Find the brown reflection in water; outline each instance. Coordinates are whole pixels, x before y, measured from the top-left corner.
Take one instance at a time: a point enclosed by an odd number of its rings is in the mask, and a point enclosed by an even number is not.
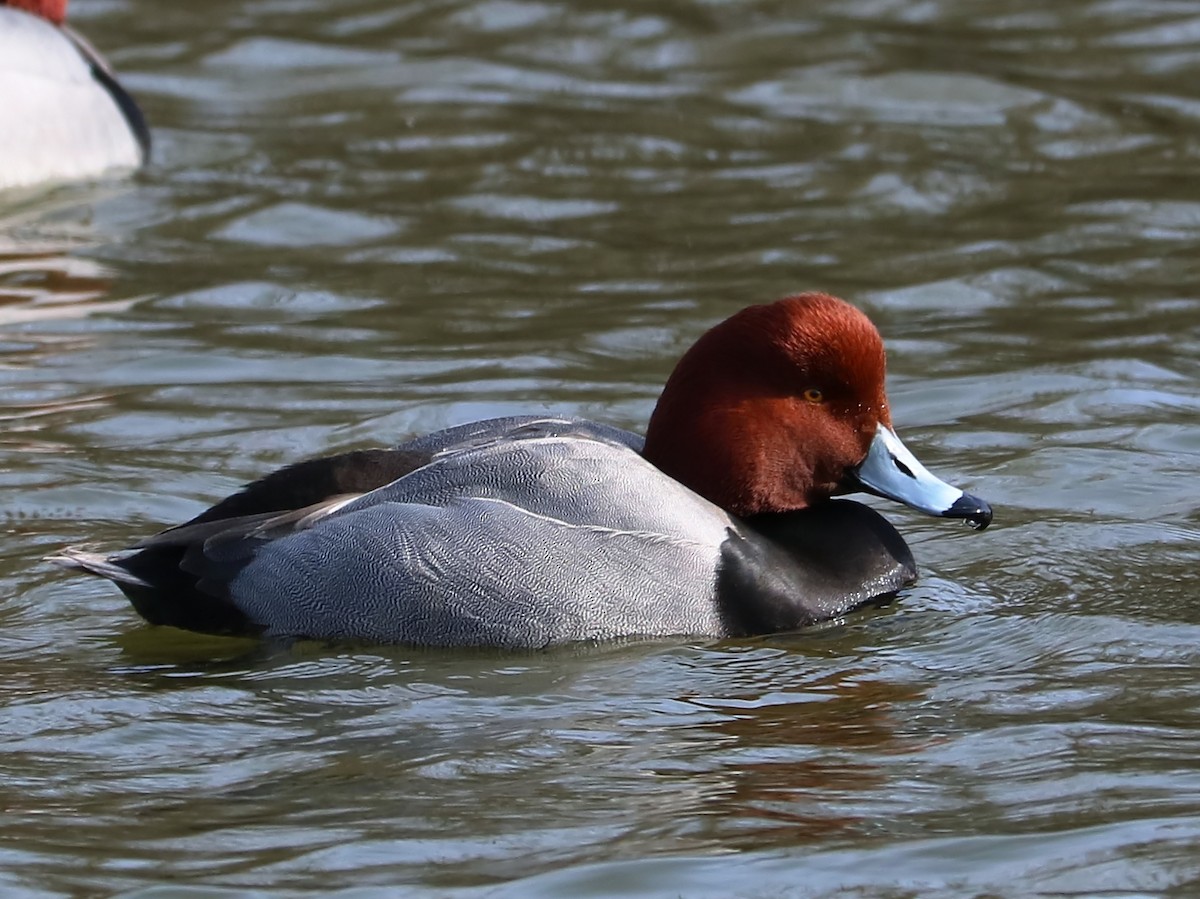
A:
[[[14,244],[0,243],[0,327],[41,320],[79,317],[99,311],[122,310],[130,307],[132,300],[98,302],[110,292],[113,282],[111,275],[104,267],[92,260],[68,255],[66,249],[34,248],[22,249]]]
[[[718,818],[723,845],[744,848],[787,846],[859,830],[872,820],[859,813],[845,813],[838,810],[868,802],[886,788],[887,774],[869,759],[872,754],[898,755],[920,749],[919,742],[898,736],[892,708],[921,699],[924,690],[911,684],[896,684],[864,676],[864,670],[836,671],[804,686],[792,702],[783,693],[772,697],[752,694],[689,698],[690,702],[729,713],[733,716],[703,727],[735,741],[721,755],[733,752],[736,758],[721,765],[730,790],[714,797],[705,813]],[[754,752],[781,756],[761,761],[744,761],[745,754]]]
[[[108,270],[93,260],[68,255],[68,247],[44,245],[22,245],[6,239],[0,242],[0,343],[5,351],[0,366],[0,385],[6,381],[3,371],[39,366],[46,358],[86,351],[96,343],[95,337],[37,330],[36,323],[77,318],[100,312],[124,311],[135,300],[104,301],[114,283]],[[63,396],[48,382],[42,384],[37,396],[13,401],[10,391],[0,406],[1,444],[21,453],[57,453],[63,447],[39,438],[45,418],[109,404],[110,394],[96,392]]]
[[[30,403],[0,403],[0,426],[6,433],[0,440],[0,445],[19,453],[60,453],[64,448],[62,444],[41,439],[37,436],[42,428],[42,420],[52,416],[69,415],[81,410],[111,405],[112,396],[108,394],[92,394],[68,399]]]

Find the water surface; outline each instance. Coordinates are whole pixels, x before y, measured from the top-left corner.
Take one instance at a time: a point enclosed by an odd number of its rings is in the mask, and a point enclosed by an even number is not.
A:
[[[0,889],[34,895],[334,894],[733,896],[1052,894],[1186,895],[1200,874],[1199,597],[1200,205],[1191,189],[1200,158],[1200,20],[1187,5],[1140,2],[889,2],[763,3],[320,2],[157,4],[144,0],[76,0],[73,21],[111,59],[155,126],[155,164],[138,178],[2,198],[0,213]],[[66,543],[116,545],[188,516],[274,466],[488,416],[554,410],[641,429],[673,361],[706,327],[744,305],[815,287],[850,298],[874,317],[889,344],[890,391],[899,432],[929,467],[996,505],[997,523],[984,534],[881,504],[913,546],[923,577],[894,604],[803,635],[739,642],[638,643],[520,655],[309,646],[277,651],[146,627],[110,585],[68,577],[38,560]]]

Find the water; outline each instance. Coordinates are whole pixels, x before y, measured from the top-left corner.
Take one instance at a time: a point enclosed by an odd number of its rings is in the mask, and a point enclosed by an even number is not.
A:
[[[1192,188],[1200,152],[1200,22],[1188,5],[1141,2],[888,2],[766,3],[317,2],[154,4],[146,0],[77,0],[73,21],[113,62],[155,126],[155,165],[135,180],[4,197],[0,237],[0,889],[34,895],[395,895],[397,890],[466,897],[1050,894],[1187,895],[1200,875],[1199,535],[1200,207]],[[995,504],[997,523],[983,534],[881,504],[912,544],[923,578],[895,604],[804,635],[730,643],[642,643],[521,655],[303,646],[285,652],[145,627],[109,585],[70,577],[38,560],[66,543],[116,545],[181,519],[277,465],[487,416],[557,410],[640,429],[675,358],[705,327],[743,305],[811,287],[847,296],[873,315],[889,344],[890,393],[899,432],[930,468]]]

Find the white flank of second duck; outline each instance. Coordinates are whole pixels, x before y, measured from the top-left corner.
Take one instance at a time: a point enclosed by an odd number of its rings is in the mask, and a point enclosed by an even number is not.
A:
[[[68,30],[17,9],[0,6],[0,189],[30,186],[41,183],[92,178],[115,170],[136,168],[144,162],[145,149],[119,101],[104,80],[114,83],[103,62]]]

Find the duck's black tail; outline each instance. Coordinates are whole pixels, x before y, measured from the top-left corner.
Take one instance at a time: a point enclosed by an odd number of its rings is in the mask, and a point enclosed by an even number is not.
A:
[[[61,553],[45,558],[50,562],[64,568],[80,571],[110,580],[122,587],[127,586],[150,588],[150,584],[135,575],[128,569],[122,566],[120,556],[101,555],[68,546]]]
[[[106,555],[70,547],[46,560],[62,567],[107,579],[118,586],[141,616],[152,624],[172,626],[205,633],[250,636],[260,631],[225,595],[202,590],[197,578],[179,568],[185,551],[178,547],[157,547]]]

